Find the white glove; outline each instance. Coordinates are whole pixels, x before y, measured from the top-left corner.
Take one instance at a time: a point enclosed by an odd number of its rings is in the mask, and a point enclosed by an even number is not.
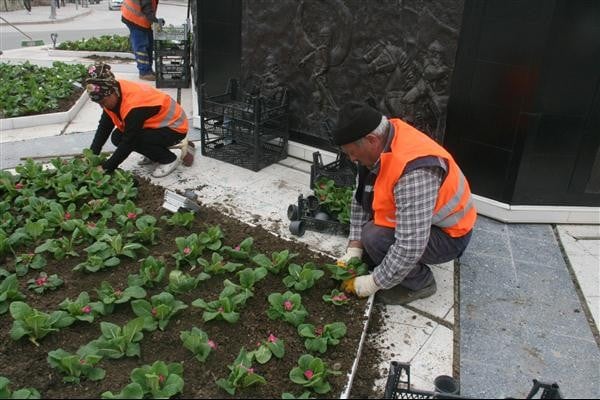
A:
[[[368,274],[354,278],[354,290],[355,294],[359,297],[368,297],[372,295],[377,292],[380,288],[375,284],[372,274]]]
[[[362,248],[354,247],[348,247],[345,254],[338,261],[342,261],[347,264],[350,260],[351,259],[355,257],[359,259],[361,259],[363,253],[363,249]]]

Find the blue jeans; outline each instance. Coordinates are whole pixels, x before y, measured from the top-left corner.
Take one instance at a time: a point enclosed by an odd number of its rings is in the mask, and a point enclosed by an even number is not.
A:
[[[138,70],[140,75],[148,74],[152,72],[153,60],[153,34],[152,30],[144,30],[128,24],[125,24],[128,26],[130,33],[130,39],[132,50],[133,50]]]

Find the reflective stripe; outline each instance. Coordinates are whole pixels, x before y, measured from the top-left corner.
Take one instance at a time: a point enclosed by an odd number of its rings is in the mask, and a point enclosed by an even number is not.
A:
[[[176,110],[176,103],[171,97],[170,101],[169,108],[166,115],[163,118],[158,126],[160,127],[164,127],[172,125],[169,123],[175,114]]]
[[[182,128],[186,120],[186,117],[183,111],[182,112],[178,119],[172,124],[172,128],[176,130],[177,129]]]
[[[450,214],[460,203],[465,191],[465,187],[466,179],[459,169],[459,179],[457,191],[453,197],[449,199],[447,203],[439,210],[433,215],[432,220],[433,225],[438,225],[438,223],[448,217]]]
[[[473,203],[470,195],[467,203],[464,208],[436,223],[435,225],[441,228],[446,228],[451,227],[455,225],[473,208]]]
[[[372,192],[373,190],[373,185],[365,185],[364,190],[364,192]]]

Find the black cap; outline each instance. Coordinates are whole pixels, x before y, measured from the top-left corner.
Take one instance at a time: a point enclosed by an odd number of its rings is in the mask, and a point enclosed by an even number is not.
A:
[[[355,141],[367,135],[377,128],[381,121],[382,115],[381,113],[365,103],[352,101],[343,105],[338,114],[338,118],[336,126],[333,131],[333,140],[336,145],[344,145]]]

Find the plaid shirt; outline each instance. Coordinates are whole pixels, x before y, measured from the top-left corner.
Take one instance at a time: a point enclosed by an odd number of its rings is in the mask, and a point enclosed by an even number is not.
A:
[[[395,218],[397,222],[395,230],[395,242],[389,249],[383,260],[373,271],[373,277],[376,284],[383,289],[388,289],[400,283],[420,259],[428,244],[433,213],[439,190],[447,167],[444,161],[440,159],[440,167],[423,167],[408,172],[399,179],[394,188],[394,194],[395,204],[403,206],[396,208]],[[362,226],[374,217],[366,212],[353,196],[351,206],[351,212],[349,240],[361,240]],[[376,174],[379,170],[379,161],[371,171]]]

